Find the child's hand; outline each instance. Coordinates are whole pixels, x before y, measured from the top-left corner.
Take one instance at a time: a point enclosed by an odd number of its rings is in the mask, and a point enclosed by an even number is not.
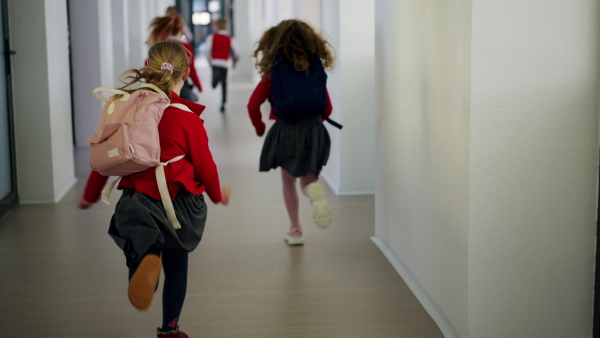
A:
[[[228,206],[231,192],[230,187],[226,186],[221,186],[221,190],[222,198],[221,203],[225,205],[226,206]]]
[[[256,126],[255,128],[256,134],[260,137],[262,137],[264,134],[266,130],[266,125],[261,121],[260,125]]]
[[[83,210],[88,209],[94,204],[92,203],[91,203],[82,198],[81,198],[78,204],[78,208]]]

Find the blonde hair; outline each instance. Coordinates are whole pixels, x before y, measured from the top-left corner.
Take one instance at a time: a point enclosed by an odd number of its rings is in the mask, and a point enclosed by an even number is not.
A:
[[[215,27],[220,30],[224,30],[227,29],[227,20],[224,18],[220,18],[215,21]]]
[[[151,30],[150,35],[146,42],[149,46],[159,41],[165,40],[170,36],[179,36],[183,33],[185,24],[183,19],[180,15],[176,14],[161,17],[157,17],[152,20],[149,26]]]
[[[148,53],[148,66],[138,69],[130,69],[121,74],[120,81],[126,85],[119,88],[130,93],[136,90],[126,88],[138,82],[153,84],[163,91],[169,98],[177,80],[181,78],[189,66],[189,52],[184,46],[179,43],[170,41],[161,41],[153,44]],[[167,62],[172,68],[172,74],[170,67],[162,66]]]
[[[255,50],[253,56],[257,58],[256,67],[260,74],[269,78],[271,73],[271,69],[278,61],[287,61],[293,64],[296,71],[308,71],[310,64],[310,59],[315,56],[319,57],[325,69],[333,69],[334,65],[334,56],[333,47],[307,23],[300,20],[291,19],[285,20],[276,26],[272,27],[266,31],[258,42]]]
[[[174,6],[168,6],[165,12],[165,16],[175,15],[179,14]]]

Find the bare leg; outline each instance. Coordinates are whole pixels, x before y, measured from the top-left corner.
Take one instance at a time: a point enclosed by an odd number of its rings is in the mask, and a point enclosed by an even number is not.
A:
[[[298,229],[302,230],[299,221],[299,202],[298,195],[296,187],[296,182],[297,178],[288,173],[283,167],[281,170],[282,175],[283,193],[284,200],[290,221],[290,230]]]
[[[317,176],[315,172],[311,172],[306,175],[301,177],[300,180],[301,192],[302,192],[304,196],[308,197],[307,188],[307,186],[311,183],[315,182],[318,180]]]

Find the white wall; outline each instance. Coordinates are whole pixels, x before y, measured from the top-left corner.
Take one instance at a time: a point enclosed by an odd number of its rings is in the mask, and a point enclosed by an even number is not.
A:
[[[68,74],[69,68],[66,21],[67,21],[66,2],[60,0],[39,2],[34,0],[10,0],[9,5],[11,48],[18,53],[12,57],[13,85],[17,167],[17,186],[21,204],[58,202],[75,182],[71,129],[71,112]],[[27,29],[23,29],[22,22],[27,22]]]
[[[359,0],[322,0],[323,11],[321,29],[335,49],[336,57],[336,69],[329,74],[328,86],[334,110],[331,117],[345,126],[341,131],[326,123],[332,140],[332,147],[329,162],[321,174],[336,194],[348,195],[353,194],[372,194],[374,190],[374,147],[375,87],[374,60],[375,56],[374,39],[374,2]]]
[[[97,131],[102,106],[102,102],[92,96],[93,89],[100,86],[112,86],[113,84],[110,78],[113,74],[114,69],[106,69],[106,60],[103,64],[102,58],[106,59],[110,55],[101,49],[100,24],[99,6],[101,1],[106,6],[110,6],[110,2],[98,0],[69,1],[71,39],[72,59],[73,97],[73,103],[76,145],[84,145],[88,138]],[[102,83],[103,79],[109,83]]]
[[[257,42],[264,30],[262,18],[262,0],[248,0],[246,1],[239,1],[235,3],[234,26],[235,31],[234,33],[237,44],[240,50],[239,53],[240,58],[233,73],[237,79],[242,79],[246,81],[253,82],[258,79],[255,67],[255,59],[251,56],[254,50],[256,41]]]
[[[447,337],[468,336],[467,311],[468,254],[467,247],[469,192],[469,92],[470,0],[445,2],[376,0],[375,38],[376,62],[376,86],[378,109],[376,120],[376,191],[375,195],[376,215],[375,241],[401,274]]]
[[[122,84],[118,79],[125,70],[132,68],[129,63],[130,51],[129,26],[129,17],[128,13],[129,5],[129,0],[111,0],[112,34],[112,39],[113,61],[114,65],[113,70],[113,82],[115,87],[120,87]]]
[[[321,12],[321,6],[322,8],[321,0],[296,0],[295,5],[294,12],[297,17],[308,22],[314,28],[318,31],[321,31],[321,23],[322,19]]]
[[[63,1],[45,0],[44,5],[46,21],[47,60],[48,68],[47,86],[49,93],[49,107],[52,153],[53,181],[53,196],[52,203],[60,200],[72,186],[76,180],[74,176],[73,141],[71,107],[70,78],[65,74],[69,74],[69,50],[67,16],[67,4]],[[21,199],[24,199],[20,190]]]
[[[595,225],[598,181],[598,90],[600,33],[598,24],[599,2],[594,0],[510,0],[506,1],[477,1],[473,3],[471,130],[469,265],[469,333],[471,337],[591,337],[592,313]]]
[[[595,226],[598,179],[598,117],[599,61],[598,2],[591,0],[477,1],[461,0],[438,2],[376,0],[376,35],[378,111],[376,130],[376,228],[374,240],[412,289],[447,337],[495,338],[514,337],[591,337]]]

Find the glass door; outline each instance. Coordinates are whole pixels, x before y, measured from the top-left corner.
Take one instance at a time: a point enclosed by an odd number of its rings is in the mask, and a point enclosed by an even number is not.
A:
[[[0,38],[2,38],[2,43],[0,43],[0,218],[4,216],[18,201],[16,187],[15,161],[14,150],[14,134],[12,110],[12,100],[10,72],[10,56],[15,53],[10,50],[8,34],[7,5],[7,0],[0,0]]]

